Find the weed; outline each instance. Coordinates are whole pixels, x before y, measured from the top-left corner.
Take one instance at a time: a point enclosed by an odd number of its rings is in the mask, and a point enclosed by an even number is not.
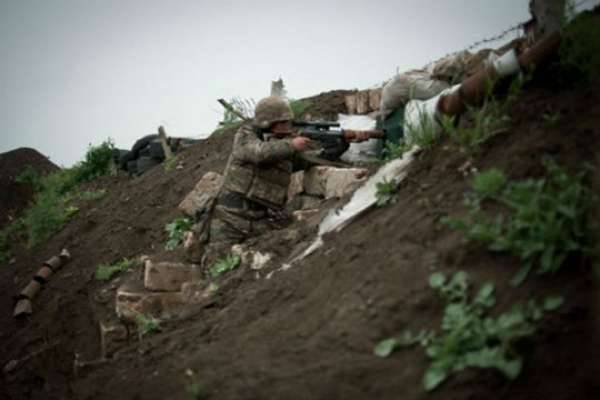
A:
[[[102,189],[101,190],[95,191],[85,191],[81,192],[78,196],[80,200],[87,201],[92,201],[97,200],[103,198],[106,194],[106,190]]]
[[[184,217],[179,217],[172,222],[166,225],[165,229],[168,235],[168,239],[165,247],[168,250],[173,250],[183,242],[184,233],[190,230],[194,222],[190,218]]]
[[[41,189],[42,185],[42,179],[40,175],[31,165],[27,165],[23,171],[15,178],[15,182],[30,185],[35,192],[37,192]]]
[[[95,279],[102,281],[108,281],[112,279],[116,274],[127,271],[134,265],[134,261],[127,258],[123,258],[122,260],[116,263],[112,264],[102,264],[97,267],[95,275]]]
[[[386,162],[393,160],[393,159],[402,158],[404,154],[410,150],[411,146],[403,141],[401,141],[398,143],[386,142],[383,151],[383,161]]]
[[[431,362],[423,377],[423,385],[427,391],[435,389],[451,375],[470,367],[483,368],[495,368],[512,380],[520,374],[522,367],[522,360],[514,346],[519,340],[535,334],[537,322],[542,318],[545,311],[554,311],[562,305],[563,300],[561,296],[547,297],[541,307],[532,299],[525,305],[518,305],[494,318],[488,315],[489,310],[495,305],[494,283],[485,283],[472,299],[469,295],[468,275],[460,270],[449,279],[442,272],[430,275],[429,284],[432,289],[436,290],[446,303],[439,333],[423,330],[417,335],[407,330],[400,336],[381,341],[374,349],[375,354],[381,357],[388,357],[395,349],[420,343]]]
[[[114,161],[114,144],[110,138],[97,146],[90,145],[87,152],[84,160],[76,165],[73,169],[75,170],[75,181],[78,183],[90,181],[98,177],[108,174]]]
[[[424,112],[420,112],[419,117],[419,122],[415,124],[412,124],[405,120],[406,129],[405,136],[405,151],[409,150],[416,145],[421,149],[426,150],[431,149],[439,140],[440,136],[440,132],[438,128],[438,124],[430,119]]]
[[[178,164],[178,157],[179,156],[175,155],[174,156],[167,159],[163,162],[164,171],[169,172],[174,170]]]
[[[206,393],[203,387],[198,383],[192,383],[187,386],[187,390],[186,390],[193,400],[201,400],[206,398]]]
[[[588,13],[582,13],[564,28],[559,53],[561,67],[568,72],[567,79],[572,80],[576,84],[587,84],[600,73],[600,26],[598,25],[594,16]]]
[[[211,267],[209,271],[211,276],[214,278],[218,277],[223,274],[230,271],[236,269],[240,265],[241,261],[240,257],[236,255],[229,255],[219,260]]]
[[[555,113],[546,113],[542,114],[542,118],[546,127],[553,127],[557,126],[561,119],[561,114],[557,112]]]
[[[398,186],[395,180],[388,181],[387,179],[382,180],[384,181],[376,183],[376,192],[377,206],[381,207],[388,204],[392,204],[396,202],[396,194],[398,190]]]
[[[468,239],[485,243],[490,251],[504,251],[519,257],[523,265],[511,283],[518,285],[525,279],[534,265],[538,265],[537,273],[541,274],[557,272],[570,252],[586,252],[584,216],[591,203],[589,190],[583,185],[584,172],[573,177],[569,175],[552,160],[546,160],[544,164],[548,173],[546,178],[532,179],[507,183],[502,173],[497,170],[486,171],[475,177],[473,186],[476,192],[466,195],[466,203],[470,210],[467,219],[453,218],[445,218],[441,221],[454,229],[463,231]],[[504,214],[498,214],[495,219],[491,219],[484,214],[480,207],[480,200],[488,198],[503,206],[508,211]]]
[[[136,322],[140,338],[152,333],[156,333],[161,331],[160,322],[159,320],[151,316],[147,316],[141,313],[137,313],[135,319],[136,317]]]
[[[31,248],[47,240],[65,224],[71,214],[66,210],[63,197],[58,193],[53,190],[42,190],[36,197],[35,204],[25,211],[23,218],[28,238],[28,244]]]
[[[505,187],[507,180],[503,172],[499,169],[493,168],[478,174],[473,178],[472,186],[475,192],[482,198],[492,197],[492,196],[496,195]]]

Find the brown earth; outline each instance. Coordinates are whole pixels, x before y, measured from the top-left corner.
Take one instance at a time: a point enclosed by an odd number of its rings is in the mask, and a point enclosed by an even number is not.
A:
[[[29,166],[35,171],[42,176],[60,169],[45,156],[33,149],[27,148],[21,148],[0,154],[0,229],[19,216],[20,212],[25,209],[33,197],[33,188],[27,184],[15,182],[15,178],[17,177]]]
[[[229,399],[580,399],[600,398],[600,346],[597,338],[600,331],[598,284],[592,277],[589,259],[572,256],[555,276],[532,277],[516,290],[507,284],[519,268],[517,259],[488,252],[476,245],[463,243],[461,235],[438,224],[440,216],[464,214],[463,197],[471,179],[458,171],[468,158],[446,139],[432,150],[419,155],[402,187],[396,204],[368,211],[340,233],[328,236],[324,247],[290,270],[275,273],[269,280],[243,267],[224,277],[215,298],[184,319],[166,324],[162,332],[131,343],[112,359],[74,374],[73,360],[95,360],[99,355],[98,319],[111,307],[111,298],[119,279],[106,285],[92,279],[97,264],[144,254],[159,253],[166,258],[164,225],[178,215],[177,204],[206,171],[222,171],[231,145],[232,131],[197,144],[182,153],[183,169],[166,172],[159,166],[139,178],[111,177],[93,183],[109,191],[100,201],[81,204],[81,210],[63,230],[38,250],[14,249],[18,262],[0,268],[0,367],[12,360],[23,360],[15,370],[0,377],[0,399],[190,399],[189,384],[199,383],[208,398]],[[522,375],[512,383],[493,370],[468,370],[450,379],[429,395],[422,389],[421,378],[428,362],[420,348],[404,350],[384,360],[372,355],[376,342],[408,328],[438,327],[443,304],[426,285],[430,272],[466,270],[477,284],[491,279],[497,284],[497,312],[533,297],[540,299],[549,294],[561,294],[567,300],[560,310],[545,318],[534,338],[521,344],[526,361]],[[471,162],[478,170],[497,166],[516,179],[543,174],[541,158],[550,155],[572,172],[579,171],[586,162],[596,167],[589,175],[593,191],[600,194],[600,82],[583,89],[547,90],[547,80],[532,82],[512,111],[512,129],[489,140]],[[26,284],[42,262],[64,247],[71,251],[74,259],[48,283],[34,302],[34,315],[27,321],[15,321],[12,317],[13,296]],[[312,239],[310,227],[295,235],[276,233],[259,242],[259,247],[271,247],[282,261],[293,249],[293,244]],[[560,120],[552,127],[543,119],[543,113],[560,113]],[[596,205],[589,217],[597,219],[600,210]]]

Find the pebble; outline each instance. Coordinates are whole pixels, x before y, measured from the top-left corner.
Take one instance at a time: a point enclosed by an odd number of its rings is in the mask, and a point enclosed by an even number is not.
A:
[[[7,374],[15,370],[18,365],[18,361],[16,360],[10,360],[5,366],[3,370],[5,374],[6,373]]]

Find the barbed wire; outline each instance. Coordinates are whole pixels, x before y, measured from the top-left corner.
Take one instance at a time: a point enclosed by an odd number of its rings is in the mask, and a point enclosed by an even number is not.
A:
[[[502,32],[494,36],[482,39],[461,50],[449,53],[437,59],[426,64],[425,68],[442,60],[448,57],[456,55],[465,51],[469,51],[489,43],[496,42],[504,38],[511,33],[516,31],[523,30],[525,26],[530,20],[520,22],[508,28]],[[569,5],[570,10],[574,12],[583,5],[594,0],[581,0],[570,6]],[[524,32],[521,32],[517,38],[522,36]]]

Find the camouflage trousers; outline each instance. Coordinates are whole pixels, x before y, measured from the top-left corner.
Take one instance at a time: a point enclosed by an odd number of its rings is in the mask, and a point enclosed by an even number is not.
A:
[[[257,237],[271,231],[283,228],[288,223],[287,219],[267,208],[255,210],[232,208],[218,204],[214,208],[211,217],[209,230],[208,234],[209,242],[206,247],[204,260],[203,261],[204,266],[210,266],[218,259],[230,254],[232,245],[241,244],[250,238]]]

